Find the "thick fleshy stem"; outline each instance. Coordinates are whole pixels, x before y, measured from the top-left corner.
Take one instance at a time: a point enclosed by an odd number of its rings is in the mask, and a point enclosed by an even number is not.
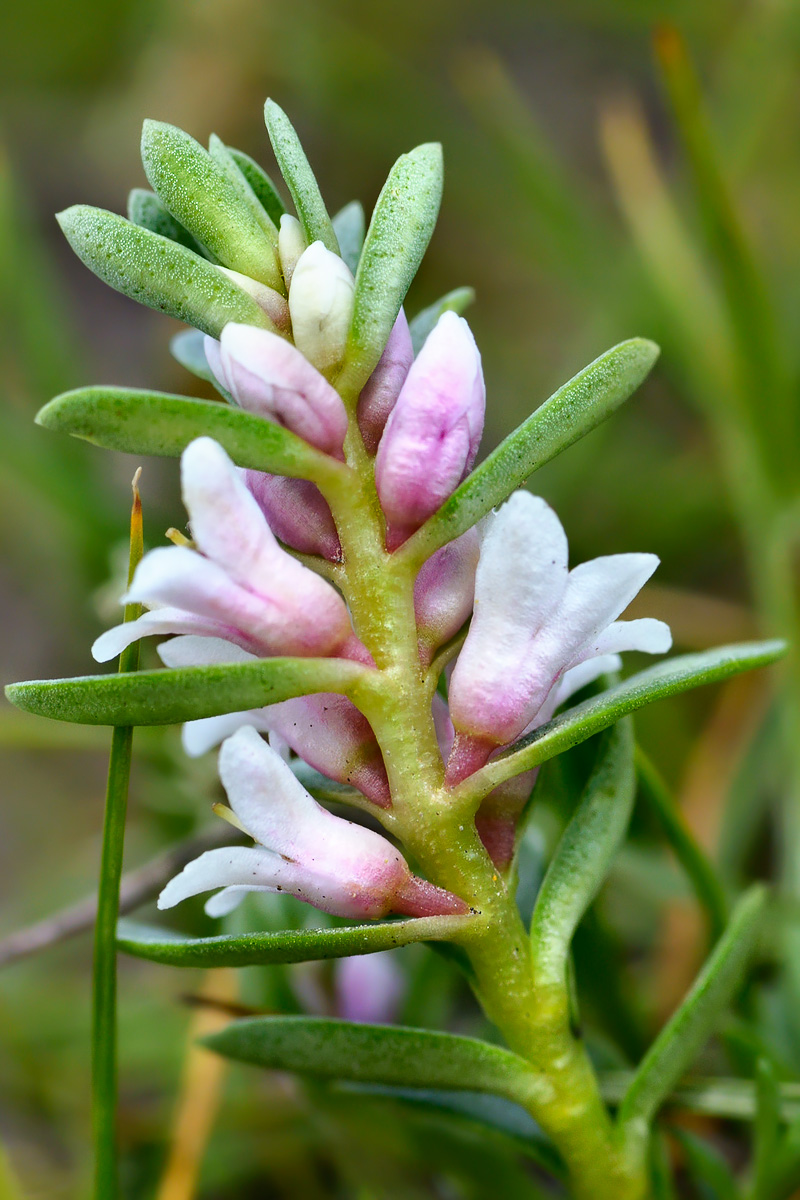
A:
[[[431,711],[433,681],[420,663],[413,603],[414,575],[403,558],[386,552],[384,522],[375,488],[373,469],[355,421],[351,419],[344,454],[358,484],[330,500],[342,544],[344,567],[341,580],[357,635],[374,657],[378,676],[363,707],[382,750],[391,789],[393,830],[432,883],[462,897],[476,913],[461,939],[476,975],[475,991],[486,1013],[503,1034],[510,1047],[529,1061],[533,1071],[546,1075],[551,1091],[532,1102],[530,1111],[557,1146],[569,1167],[575,1196],[585,1200],[642,1200],[646,1193],[645,1167],[637,1151],[622,1146],[603,1102],[585,1047],[570,1025],[567,978],[540,986],[534,977],[530,943],[508,884],[495,868],[478,835],[471,810],[461,811],[446,784]],[[358,397],[342,395],[352,414]]]

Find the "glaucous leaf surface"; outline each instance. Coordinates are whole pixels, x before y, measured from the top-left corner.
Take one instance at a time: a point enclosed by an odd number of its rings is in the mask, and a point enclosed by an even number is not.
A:
[[[286,213],[286,207],[274,183],[266,171],[252,158],[244,152],[228,145],[228,150],[273,223],[277,228],[280,223],[280,217]]]
[[[266,125],[275,156],[296,208],[297,214],[309,245],[320,240],[326,248],[336,254],[340,253],[338,241],[315,176],[296,132],[285,112],[272,100],[268,98],[264,112]]]
[[[341,209],[332,219],[333,226],[340,248],[341,255],[351,272],[355,275],[365,239],[365,216],[363,207],[359,201],[352,201]]]
[[[417,313],[409,323],[409,329],[415,356],[418,354],[423,344],[443,313],[453,311],[460,315],[475,301],[475,290],[471,287],[461,287],[446,294],[433,304]]]

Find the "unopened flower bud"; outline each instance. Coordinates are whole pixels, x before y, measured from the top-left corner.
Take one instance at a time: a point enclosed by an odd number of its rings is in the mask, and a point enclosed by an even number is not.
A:
[[[333,562],[341,561],[340,541],[330,508],[316,485],[306,480],[268,474],[248,469],[245,476],[248,487],[260,506],[272,531],[281,542],[302,553],[319,555]]]
[[[354,279],[349,269],[340,257],[327,249],[318,240],[306,249],[296,264],[289,292],[289,305],[295,346],[320,371],[329,371],[340,363],[343,357],[353,311],[354,295]]]
[[[474,462],[483,429],[485,394],[480,355],[466,321],[451,312],[445,312],[432,331],[411,368],[386,425],[376,456],[375,476],[379,497],[388,522],[387,545],[394,549],[442,505],[468,473]]]
[[[357,410],[357,419],[367,452],[374,455],[378,446],[389,416],[396,402],[414,359],[412,340],[404,310],[401,308],[378,363],[361,392]]]
[[[244,291],[250,295],[269,317],[276,329],[281,332],[287,331],[289,326],[289,309],[287,300],[278,292],[272,288],[248,276],[234,270],[220,266],[218,269],[226,275]]]
[[[416,579],[414,591],[415,612],[419,637],[420,657],[423,665],[428,665],[437,649],[455,635],[470,615],[473,605],[475,576],[479,555],[479,535],[476,528],[472,528],[458,538],[444,546],[423,564]]]
[[[287,289],[289,289],[297,262],[307,248],[306,240],[300,223],[297,218],[289,214],[285,214],[281,216],[278,242],[281,267]]]

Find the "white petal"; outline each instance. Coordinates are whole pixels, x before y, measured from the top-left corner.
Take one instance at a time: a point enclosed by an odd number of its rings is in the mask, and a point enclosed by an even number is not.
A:
[[[227,916],[236,909],[247,894],[253,892],[274,891],[274,889],[254,886],[232,886],[225,888],[208,899],[204,907],[204,911],[209,917],[216,918]]]
[[[289,879],[293,878],[290,864],[286,863],[280,856],[260,847],[235,846],[210,850],[191,862],[163,888],[157,902],[160,909],[169,908],[194,895],[220,887],[239,886],[258,887],[274,891],[283,884],[289,890]]]
[[[174,607],[161,607],[145,613],[137,620],[121,624],[107,631],[98,637],[92,647],[92,654],[96,661],[105,662],[119,655],[121,651],[133,642],[147,636],[194,632],[215,634],[224,628],[218,623],[182,609]]]
[[[588,656],[630,650],[654,654],[666,653],[671,648],[672,642],[671,630],[666,623],[654,618],[640,618],[629,621],[616,621],[609,625],[590,646],[582,649],[581,658],[585,652]]]
[[[258,709],[219,715],[186,722],[182,729],[182,742],[184,750],[189,757],[199,757],[231,736],[240,728],[246,725],[265,732],[268,728],[266,713],[268,709]]]
[[[632,553],[601,557],[577,566],[570,572],[562,602],[552,622],[544,632],[542,651],[548,658],[557,642],[562,663],[571,661],[582,647],[595,642],[601,632],[621,614],[659,565],[658,556],[651,554]]]
[[[242,663],[256,660],[256,656],[234,644],[221,638],[196,636],[180,636],[163,643],[158,647],[158,654],[167,667],[176,668],[195,666]]]
[[[618,654],[609,653],[590,658],[566,671],[562,678],[556,685],[547,701],[545,706],[550,707],[551,696],[553,700],[552,712],[585,686],[593,682],[604,674],[609,674],[619,670],[623,663]],[[537,717],[537,725],[542,722]]]

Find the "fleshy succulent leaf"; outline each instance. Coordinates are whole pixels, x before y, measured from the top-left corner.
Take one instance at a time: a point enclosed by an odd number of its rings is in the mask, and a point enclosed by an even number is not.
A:
[[[295,130],[285,113],[274,101],[268,99],[265,105],[265,122],[276,159],[291,195],[308,244],[319,241],[330,251],[339,254],[340,250],[337,238],[315,176]]]
[[[238,466],[299,478],[312,478],[323,485],[347,470],[341,463],[322,453],[284,427],[236,407],[212,401],[134,389],[103,387],[89,387],[65,393],[49,402],[37,415],[37,422],[47,428],[68,433],[103,447],[128,453],[178,457],[192,440],[201,436],[211,436],[223,447]]]
[[[194,138],[176,127],[162,122],[145,121],[142,135],[142,159],[149,182],[173,216],[216,256],[220,263],[273,288],[283,289],[283,282],[276,256],[277,236],[270,222],[258,218],[252,205],[229,175]]]
[[[339,243],[341,256],[351,271],[355,275],[365,239],[365,216],[363,207],[359,201],[352,201],[341,209],[331,220]]]
[[[359,391],[376,366],[432,235],[438,215],[442,192],[443,166],[441,146],[437,143],[423,144],[399,158],[392,168],[377,201],[370,222],[357,270],[354,310],[341,382],[349,388]]]
[[[301,1017],[260,1017],[235,1022],[205,1040],[204,1044],[224,1056],[263,1067],[288,1070],[324,1078],[363,1082],[487,1092],[514,1100],[527,1100],[550,1085],[522,1059],[509,1051],[476,1039],[419,1029],[358,1024],[327,1018]]]
[[[271,658],[236,664],[24,682],[7,686],[5,695],[16,707],[52,719],[90,725],[161,725],[258,708],[301,695],[323,692],[358,695],[358,686],[370,672],[349,660],[325,658]]]
[[[265,233],[273,245],[277,237],[277,229],[252,187],[228,148],[217,135],[211,134],[209,141],[209,153],[212,159],[233,184]]]
[[[211,968],[312,961],[384,951],[418,941],[445,939],[460,930],[469,918],[451,917],[428,917],[355,926],[221,935],[203,938],[189,937],[169,929],[147,926],[128,921],[120,922],[117,941],[120,949],[134,956],[173,966]]]
[[[286,213],[286,207],[274,183],[268,174],[257,162],[244,152],[229,146],[228,150],[274,225],[279,228],[280,217]]]
[[[233,321],[272,330],[272,323],[264,310],[245,292],[208,260],[168,238],[136,225],[117,214],[84,205],[76,205],[59,214],[58,221],[72,248],[84,264],[114,289],[145,305],[177,318],[216,338],[226,323]]]
[[[128,195],[128,219],[133,223],[187,247],[199,255],[206,256],[206,252],[200,244],[168,211],[158,196],[153,192],[140,188],[134,188]]]

